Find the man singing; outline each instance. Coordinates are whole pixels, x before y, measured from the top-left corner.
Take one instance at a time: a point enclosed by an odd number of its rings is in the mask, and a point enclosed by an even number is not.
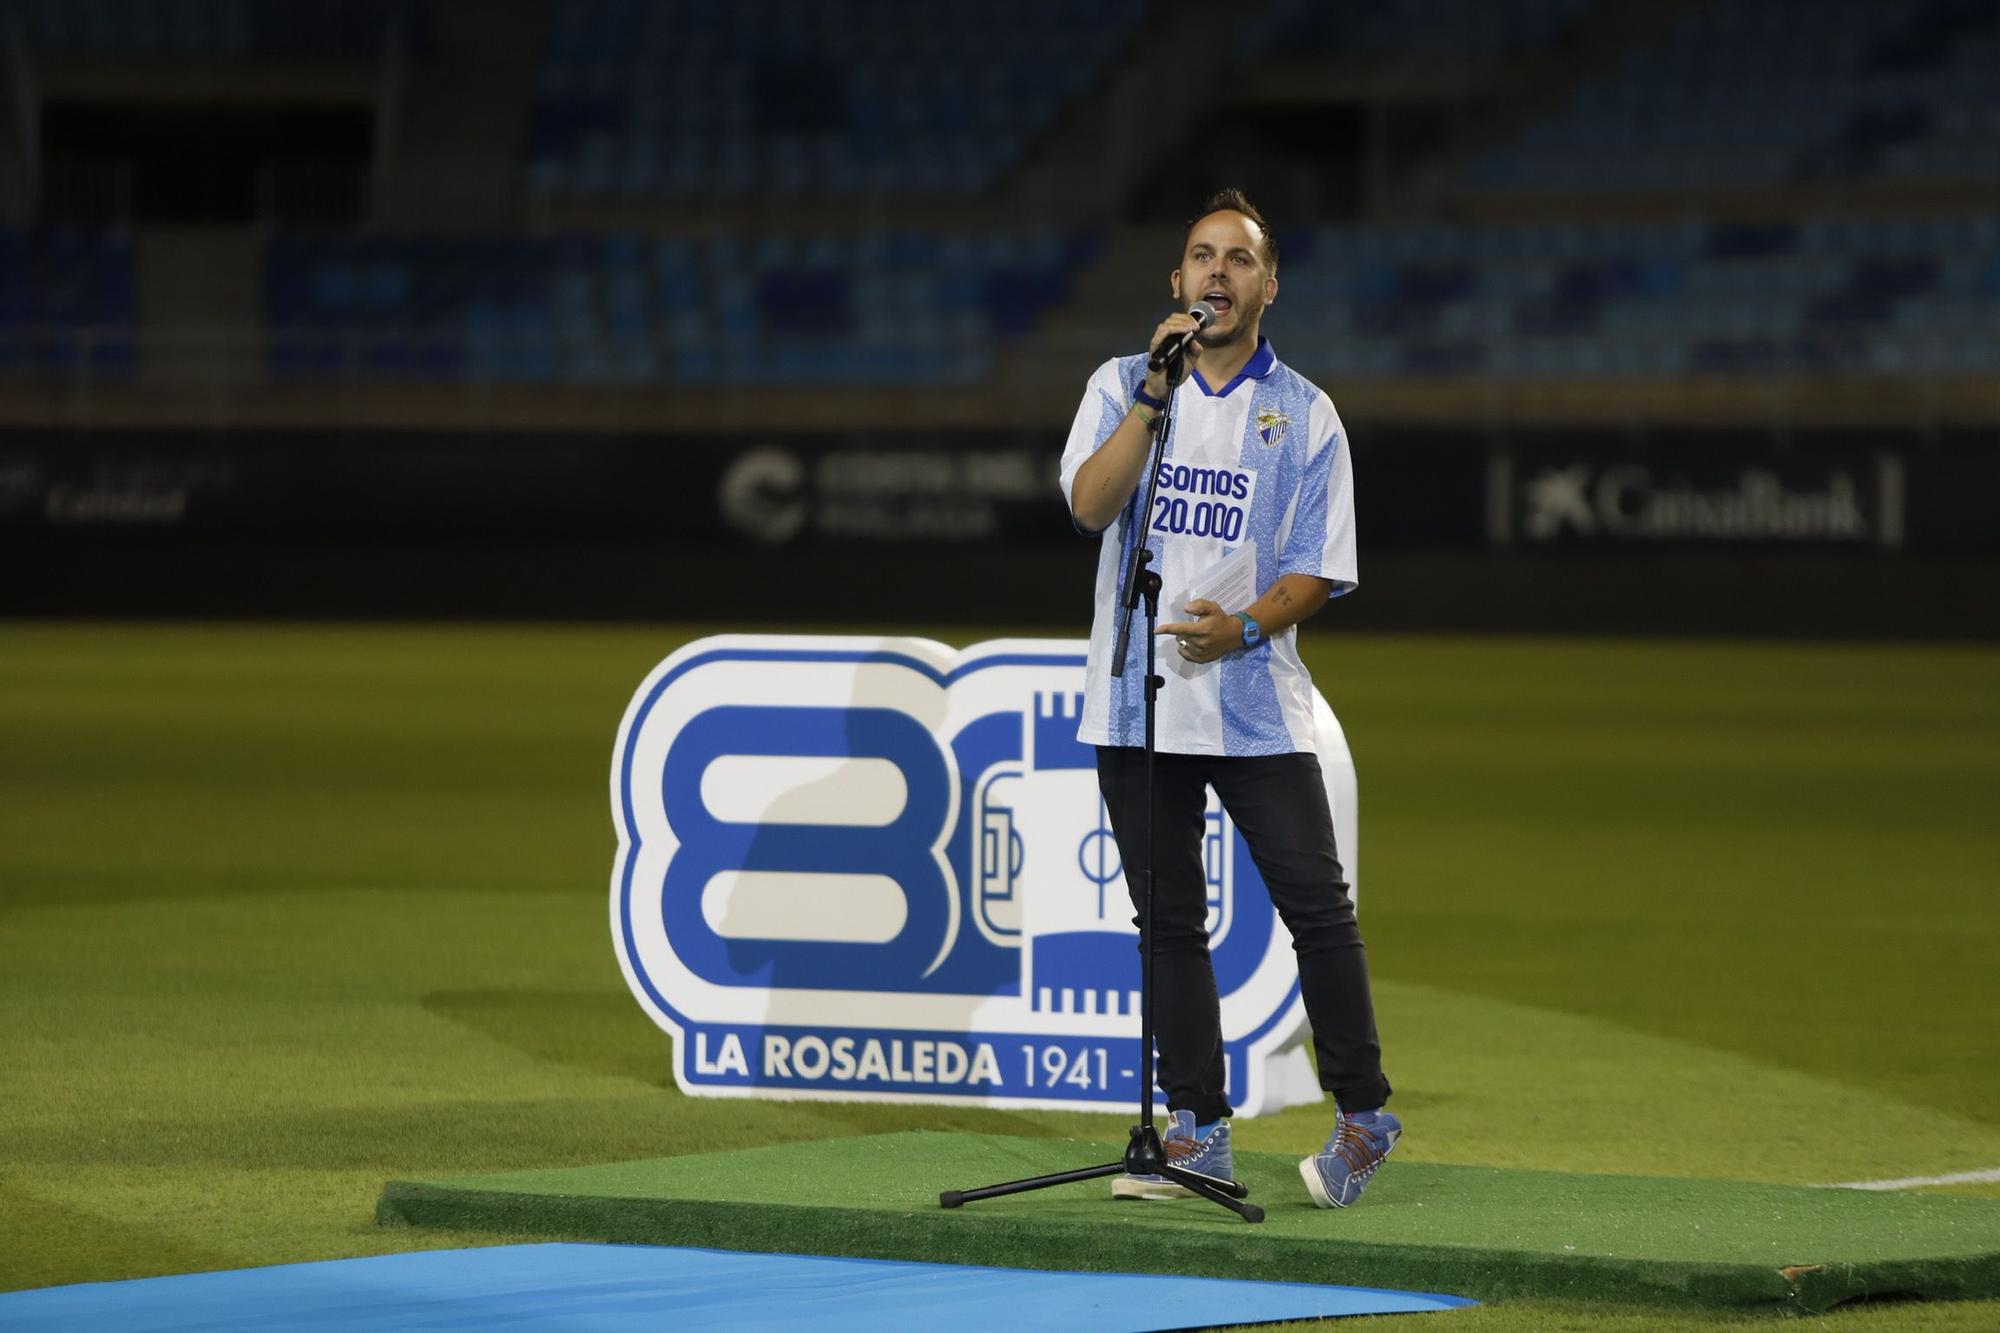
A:
[[[1204,843],[1206,788],[1213,787],[1244,840],[1293,939],[1321,1084],[1336,1100],[1335,1126],[1322,1150],[1299,1164],[1307,1191],[1322,1208],[1352,1205],[1402,1133],[1399,1119],[1382,1109],[1391,1089],[1382,1072],[1364,950],[1339,858],[1314,743],[1312,681],[1297,652],[1295,625],[1357,584],[1349,445],[1329,396],[1278,360],[1258,328],[1277,292],[1277,247],[1263,218],[1239,190],[1217,193],[1189,227],[1170,289],[1180,311],[1205,300],[1215,312],[1204,328],[1189,313],[1173,313],[1151,335],[1155,351],[1201,329],[1181,360],[1150,372],[1146,354],[1110,359],[1092,375],[1063,453],[1060,482],[1079,530],[1102,534],[1080,740],[1097,746],[1099,781],[1137,909],[1145,864],[1144,643],[1134,634],[1122,676],[1111,676],[1121,576],[1136,542],[1150,543],[1168,600],[1158,629],[1181,659],[1158,696],[1153,825],[1156,846],[1154,1011],[1161,1083],[1171,1116],[1162,1143],[1172,1165],[1223,1181],[1233,1175],[1219,1000],[1208,948]],[[1245,605],[1176,601],[1228,552],[1253,546],[1255,598]],[[1126,1175],[1113,1183],[1115,1197],[1157,1199],[1190,1195],[1164,1177]],[[1171,393],[1172,410],[1155,499],[1144,515],[1145,469]]]

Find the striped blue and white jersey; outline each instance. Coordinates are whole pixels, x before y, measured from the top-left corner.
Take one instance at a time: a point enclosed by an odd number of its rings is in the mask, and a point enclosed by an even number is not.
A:
[[[1134,746],[1143,744],[1144,608],[1136,612],[1124,675],[1109,672],[1120,618],[1119,582],[1139,533],[1152,543],[1163,582],[1160,622],[1184,620],[1184,594],[1230,550],[1254,542],[1255,594],[1260,597],[1282,574],[1307,574],[1330,580],[1337,596],[1357,586],[1350,451],[1336,410],[1327,394],[1277,360],[1267,340],[1263,339],[1237,378],[1213,390],[1195,373],[1176,390],[1157,492],[1143,524],[1138,519],[1149,486],[1143,474],[1131,501],[1101,537],[1085,700],[1078,735],[1083,743]],[[1266,645],[1204,664],[1188,664],[1163,637],[1157,649],[1165,683],[1158,700],[1157,746],[1166,753],[1255,756],[1314,750],[1314,688],[1296,647],[1296,629],[1271,637]],[[1069,504],[1079,467],[1113,434],[1145,377],[1145,355],[1110,359],[1092,375],[1061,460],[1060,485]]]

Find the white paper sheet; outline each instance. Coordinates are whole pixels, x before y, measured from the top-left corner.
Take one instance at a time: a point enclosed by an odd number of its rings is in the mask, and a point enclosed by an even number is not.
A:
[[[1226,553],[1219,560],[1190,579],[1184,589],[1162,602],[1160,617],[1162,623],[1188,620],[1187,604],[1196,600],[1212,601],[1228,614],[1247,609],[1256,599],[1256,545],[1253,539]],[[1172,642],[1163,645],[1163,658],[1177,674],[1187,678],[1213,664],[1191,662],[1181,656]]]
[[[1253,539],[1226,553],[1216,562],[1190,579],[1186,588],[1162,608],[1162,620],[1181,620],[1186,618],[1186,606],[1194,600],[1207,600],[1216,603],[1227,614],[1246,609],[1256,600],[1256,545]]]

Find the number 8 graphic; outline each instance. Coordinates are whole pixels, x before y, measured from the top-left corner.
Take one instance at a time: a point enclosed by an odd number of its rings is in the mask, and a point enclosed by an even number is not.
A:
[[[879,991],[916,988],[948,950],[958,926],[953,886],[934,851],[944,836],[953,780],[944,755],[925,726],[903,712],[877,708],[722,706],[689,719],[670,746],[662,771],[663,810],[679,844],[663,877],[662,920],[675,952],[689,969],[711,983],[733,986]],[[907,792],[903,808],[889,824],[735,822],[717,819],[702,797],[702,778],[712,762],[725,756],[823,757],[884,760],[897,766]],[[811,877],[874,876],[894,881],[907,910],[900,931],[883,943],[723,936],[704,917],[703,896],[714,878],[732,872]]]

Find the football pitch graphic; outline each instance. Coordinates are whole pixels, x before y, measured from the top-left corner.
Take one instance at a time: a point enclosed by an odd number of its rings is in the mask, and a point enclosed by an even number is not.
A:
[[[1396,1327],[1625,1329],[1758,1323],[1757,1312],[1874,1298],[1826,1316],[1834,1328],[1987,1328],[1999,1321],[2000,1171],[2000,905],[2000,652],[1969,647],[1347,636],[1316,622],[1300,646],[1346,731],[1359,774],[1368,886],[1362,900],[1388,1064],[1409,1133],[1361,1206],[1347,1214],[1288,1209],[1284,1169],[1326,1135],[1327,1111],[1297,1106],[1236,1124],[1268,1233],[1177,1205],[1115,1205],[1086,1185],[946,1213],[890,1206],[884,1231],[1010,1229],[1022,1254],[1045,1255],[1083,1227],[1104,1247],[1241,1254],[1242,1277],[1413,1285],[1412,1252],[1456,1247],[1482,1308],[1403,1317]],[[627,991],[605,925],[605,768],[621,709],[655,662],[718,627],[13,626],[0,633],[0,1278],[5,1290],[547,1238],[543,1220],[496,1212],[378,1218],[406,1200],[520,1173],[651,1171],[662,1196],[701,1194],[702,1161],[748,1164],[823,1144],[825,1198],[887,1143],[910,1191],[983,1184],[991,1160],[1067,1165],[1122,1139],[1129,1113],[687,1098],[674,1087],[671,1045]],[[1780,1242],[1758,1291],[1704,1278],[1665,1294],[1600,1267],[1566,1287],[1482,1278],[1471,1259],[1505,1250],[1567,1273],[1594,1240],[1620,1263],[1756,1264],[1758,1243]],[[1285,1246],[1318,1242],[1345,1256],[1341,1276],[1288,1271]],[[911,626],[896,631],[967,643],[1022,631]],[[950,1139],[977,1151],[936,1180],[935,1146]],[[1421,1202],[1442,1221],[1388,1235]],[[1901,1190],[1806,1189],[1900,1180]],[[1768,1288],[1789,1267],[1798,1297]]]

